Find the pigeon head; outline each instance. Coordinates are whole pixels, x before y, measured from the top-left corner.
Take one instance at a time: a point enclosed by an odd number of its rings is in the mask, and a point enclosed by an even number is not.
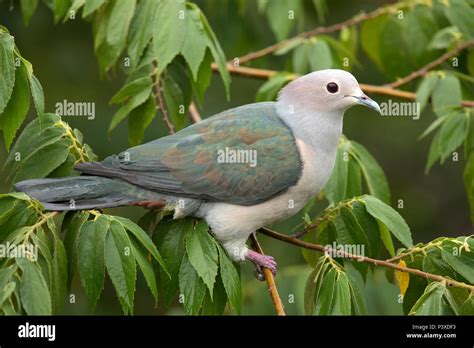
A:
[[[310,73],[294,80],[281,90],[278,101],[297,110],[299,108],[303,108],[307,111],[325,113],[344,113],[345,110],[354,105],[364,105],[380,113],[380,108],[378,104],[363,93],[357,81],[353,75],[347,71],[336,69],[327,69]]]

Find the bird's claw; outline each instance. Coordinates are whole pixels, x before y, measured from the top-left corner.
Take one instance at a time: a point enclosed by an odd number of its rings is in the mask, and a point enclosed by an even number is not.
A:
[[[255,264],[257,268],[256,271],[256,275],[257,279],[261,280],[261,278],[260,274],[264,275],[263,274],[262,267],[269,269],[272,273],[274,275],[276,274],[277,264],[275,260],[272,256],[267,255],[263,255],[251,250],[247,253],[247,258]]]

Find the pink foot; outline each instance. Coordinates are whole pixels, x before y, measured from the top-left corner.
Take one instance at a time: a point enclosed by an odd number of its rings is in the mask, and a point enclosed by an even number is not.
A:
[[[274,275],[276,274],[277,264],[273,257],[267,255],[263,255],[252,250],[249,250],[246,255],[246,259],[247,259],[251,261],[256,265],[260,267],[268,268]]]

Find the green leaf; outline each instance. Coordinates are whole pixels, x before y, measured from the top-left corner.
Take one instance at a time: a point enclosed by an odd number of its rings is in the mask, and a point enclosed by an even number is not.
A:
[[[105,264],[105,239],[109,225],[106,216],[101,215],[95,221],[88,221],[81,227],[77,243],[78,253],[78,268],[81,282],[85,289],[86,294],[94,308],[101,293],[104,286]]]
[[[331,50],[327,43],[323,40],[309,40],[309,46],[307,50],[309,64],[312,71],[314,71],[331,68],[334,65],[332,64],[333,60]]]
[[[28,25],[32,16],[35,12],[38,4],[38,0],[21,0],[20,5],[21,3],[21,10],[23,18],[25,25]]]
[[[349,142],[344,142],[338,146],[336,155],[335,164],[330,178],[324,188],[325,195],[330,203],[336,203],[345,199],[346,197],[347,182],[348,176],[348,163],[351,159],[349,157]]]
[[[255,101],[258,102],[269,101],[273,101],[277,98],[278,93],[293,77],[293,75],[285,72],[281,72],[283,73],[278,73],[269,78],[265,83],[263,83],[257,92]]]
[[[207,43],[207,38],[201,18],[201,12],[196,5],[189,3],[188,2],[186,15],[187,19],[187,30],[181,53],[190,67],[194,81],[197,81],[199,68],[205,56]]]
[[[419,140],[425,137],[431,133],[439,127],[442,123],[446,121],[448,115],[440,117],[436,119],[435,120],[435,121],[431,123],[429,127],[419,136]]]
[[[333,313],[333,303],[335,302],[334,298],[336,294],[335,285],[336,281],[337,273],[336,269],[331,267],[320,281],[321,281],[321,287],[319,291],[319,295],[316,301],[316,315],[329,315]]]
[[[52,315],[51,296],[47,284],[38,266],[33,262],[25,258],[17,258],[16,262],[22,271],[22,275],[20,287],[20,294],[22,306],[28,315]]]
[[[120,47],[120,52],[125,44],[131,20],[135,10],[136,4],[136,0],[122,0],[118,1],[112,2],[112,7],[113,5],[108,23],[106,38],[108,44],[112,47]]]
[[[366,208],[370,215],[377,219],[387,226],[392,233],[401,243],[407,247],[413,247],[413,243],[411,233],[409,227],[399,213],[392,208],[381,201],[377,198],[372,196],[365,195],[362,200],[366,206]]]
[[[319,297],[319,293],[322,283],[322,279],[329,265],[326,261],[328,259],[325,257],[320,257],[317,263],[308,278],[305,286],[304,297],[304,310],[306,315],[312,315],[315,310],[315,306],[316,302]]]
[[[349,156],[348,164],[347,179],[346,197],[349,198],[359,196],[362,194],[362,183],[361,168],[359,164],[355,158],[351,156]]]
[[[133,234],[134,236],[140,243],[153,257],[160,265],[164,270],[167,274],[167,270],[163,260],[155,245],[151,239],[142,228],[130,220],[122,217],[117,216],[112,218],[122,224],[124,228]]]
[[[302,15],[301,3],[290,0],[280,0],[278,1],[270,1],[266,4],[265,8],[265,12],[270,25],[270,27],[276,38],[278,42],[286,39],[295,26],[296,16],[297,18],[300,14]]]
[[[239,274],[236,268],[226,253],[220,245],[221,244],[216,243],[219,253],[220,276],[227,295],[230,303],[238,315],[241,313],[241,304],[242,300],[241,287],[241,282]]]
[[[37,114],[40,119],[40,123],[44,121],[45,104],[44,95],[43,89],[39,81],[36,77],[35,75],[31,75],[30,81],[31,93]]]
[[[410,311],[409,315],[443,315],[443,297],[447,288],[442,283],[438,282],[431,282],[426,288],[423,294],[414,305]]]
[[[111,98],[110,103],[113,104],[119,104],[124,102],[128,100],[138,94],[144,91],[151,91],[153,82],[150,76],[145,76],[132,81],[128,83],[124,86]]]
[[[467,69],[470,75],[470,76],[474,76],[474,49],[470,49],[472,50],[468,50],[467,57]]]
[[[68,277],[67,271],[68,267],[67,262],[67,256],[65,248],[61,240],[54,232],[54,245],[52,259],[52,284],[53,288],[52,291],[54,294],[55,303],[53,303],[54,311],[56,313],[61,313],[66,294],[66,290]]]
[[[6,32],[0,31],[0,76],[3,76],[0,80],[0,115],[2,114],[10,99],[12,94],[15,83],[14,49],[15,45],[14,42],[14,38]]]
[[[16,283],[12,281],[6,284],[4,288],[0,287],[0,308],[1,308],[6,300],[11,296],[14,291],[16,287]]]
[[[77,242],[80,230],[89,217],[89,213],[84,212],[80,211],[80,212],[75,213],[67,225],[64,229],[65,236],[64,241],[64,246],[66,251],[67,259],[67,288],[70,289],[72,280],[75,273],[78,262],[78,246]]]
[[[435,135],[430,146],[427,162],[425,169],[425,174],[427,174],[431,168],[441,156],[440,148],[439,144],[440,134],[439,132],[435,134]]]
[[[474,9],[469,5],[467,1],[461,0],[451,0],[446,4],[445,11],[446,16],[453,26],[456,26],[463,34],[467,38],[474,38]]]
[[[147,101],[130,112],[128,119],[128,127],[129,131],[128,133],[129,143],[133,146],[139,145],[143,141],[145,129],[149,126],[155,116],[156,112],[156,105],[154,97],[150,97]]]
[[[462,144],[466,136],[468,128],[468,115],[463,109],[462,111],[453,113],[452,115],[448,116],[446,120],[442,125],[440,131],[439,143],[438,144],[440,152],[442,164],[446,158]]]
[[[141,56],[152,38],[154,21],[155,17],[160,1],[152,0],[142,0],[138,3],[136,11],[131,23],[128,39],[128,52],[133,67],[137,67]]]
[[[464,177],[464,183],[470,207],[470,214],[471,222],[473,222],[474,224],[474,152],[470,154],[464,170],[463,179]]]
[[[434,89],[435,89],[439,80],[439,74],[428,73],[423,79],[421,83],[420,83],[416,92],[416,101],[420,106],[420,114],[424,110]]]
[[[150,85],[150,88],[144,89],[138,93],[134,95],[121,107],[117,111],[114,115],[109,126],[109,133],[121,122],[128,116],[130,112],[147,101],[150,96],[152,91]]]
[[[186,249],[189,261],[195,269],[198,274],[202,279],[208,288],[210,293],[212,294],[214,284],[218,269],[218,252],[214,241],[209,233],[207,224],[203,222],[198,222],[194,229],[187,234],[186,239]]]
[[[52,9],[54,13],[54,17],[55,23],[59,23],[60,20],[63,19],[66,13],[70,6],[70,0],[52,0]]]
[[[163,285],[165,301],[169,305],[178,289],[180,268],[185,252],[185,237],[189,231],[192,231],[192,226],[193,220],[190,218],[185,218],[174,221],[162,220],[158,226],[153,238],[158,247],[171,278],[166,277],[161,277],[160,281]]]
[[[158,302],[158,293],[156,279],[155,274],[153,270],[152,263],[147,259],[147,254],[139,244],[133,238],[131,239],[133,252],[135,259],[143,274],[146,282],[155,300],[155,307]]]
[[[186,254],[183,258],[179,272],[179,287],[183,297],[184,297],[184,307],[187,314],[192,315],[197,315],[201,308],[206,292],[206,286],[203,281],[198,275],[195,269],[191,264]]]
[[[469,283],[474,284],[474,254],[472,251],[468,251],[456,244],[452,242],[445,242],[441,251],[443,260],[448,264],[458,273],[466,279]]]
[[[451,74],[447,74],[442,78],[438,82],[432,94],[432,103],[434,112],[439,116],[441,116],[454,107],[460,106],[462,98],[461,85],[458,78]]]
[[[197,98],[198,104],[202,105],[204,98],[205,93],[211,81],[212,75],[211,62],[212,64],[212,55],[210,50],[206,50],[205,56],[200,66],[198,74],[197,81],[192,80],[194,79],[189,79],[191,83],[194,92]]]
[[[136,278],[136,268],[135,259],[133,254],[131,242],[125,230],[122,225],[114,220],[112,220],[107,234],[105,238],[105,263],[107,271],[116,291],[123,309],[124,314],[133,313],[134,298]]]
[[[95,11],[107,1],[105,0],[87,0],[85,3],[83,11],[83,18],[88,16]]]
[[[365,52],[369,57],[377,66],[379,70],[383,70],[383,61],[380,54],[382,41],[380,33],[382,32],[382,30],[389,18],[388,16],[378,16],[373,19],[369,20],[363,22],[361,26],[361,41],[362,47]]]
[[[5,97],[0,96],[0,110],[4,110],[0,117],[0,128],[3,132],[4,139],[7,150],[9,150],[11,144],[18,130],[22,124],[28,112],[30,100],[28,73],[24,64],[21,64],[15,72],[15,84],[9,101],[5,109],[2,108],[1,99]],[[0,93],[2,93],[3,86],[2,88],[0,84]],[[0,62],[0,64],[5,65],[5,63]],[[3,72],[4,67],[1,67]]]
[[[227,302],[227,295],[221,278],[218,274],[214,288],[212,298],[207,291],[203,302],[202,309],[202,314],[206,316],[207,315],[223,315]]]
[[[203,24],[208,40],[208,46],[215,61],[217,65],[219,73],[223,82],[224,86],[226,90],[227,98],[229,98],[230,92],[230,82],[231,80],[230,75],[227,69],[226,60],[224,53],[215,34],[209,24],[205,16],[201,12],[201,20]]]
[[[373,156],[361,145],[354,141],[350,141],[351,147],[350,146],[351,152],[359,163],[370,194],[378,198],[386,203],[390,203],[390,193],[386,177],[382,169]]]
[[[435,34],[430,43],[428,47],[430,49],[444,49],[449,47],[455,43],[457,35],[459,34],[459,32],[457,28],[453,26],[449,26],[451,27],[446,27],[440,30]]]
[[[41,148],[57,141],[65,134],[65,127],[54,127],[55,123],[60,121],[60,117],[52,114],[46,114],[46,116],[41,129],[39,119],[35,119],[27,125],[18,138],[8,156],[3,167],[4,171],[8,168],[9,173],[8,180],[12,177],[19,168],[23,165],[25,160],[32,156]],[[17,156],[21,156],[19,161]]]
[[[365,206],[361,202],[356,202],[352,204],[351,211],[366,236],[370,246],[369,253],[366,255],[370,257],[376,258],[380,249],[381,239],[379,225],[376,219],[371,216],[366,210]]]
[[[70,139],[63,139],[43,147],[34,153],[34,157],[29,157],[23,161],[22,166],[18,169],[13,181],[17,182],[28,179],[44,178],[64,162],[68,156],[69,153]]]
[[[162,1],[159,7],[155,18],[153,36],[154,50],[157,61],[158,74],[160,74],[173,59],[180,53],[186,39],[187,25],[186,7],[185,2],[181,0],[175,1]]]

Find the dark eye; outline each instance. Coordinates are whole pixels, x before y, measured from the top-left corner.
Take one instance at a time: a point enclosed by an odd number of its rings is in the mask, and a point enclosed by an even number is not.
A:
[[[327,91],[331,93],[335,93],[338,92],[339,87],[338,86],[336,83],[332,82],[331,82],[329,83],[328,83],[326,87]]]

